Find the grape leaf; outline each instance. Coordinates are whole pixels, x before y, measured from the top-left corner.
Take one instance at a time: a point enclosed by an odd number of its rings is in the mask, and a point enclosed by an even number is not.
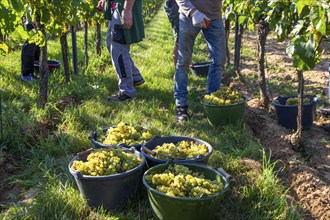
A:
[[[7,44],[0,42],[0,54],[5,54],[3,53],[7,54],[9,50],[9,46],[8,48]]]

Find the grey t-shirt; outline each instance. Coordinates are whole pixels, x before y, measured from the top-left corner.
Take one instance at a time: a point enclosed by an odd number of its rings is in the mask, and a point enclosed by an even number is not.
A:
[[[176,0],[176,1],[179,6],[179,12],[184,14],[188,17],[190,12],[195,8],[203,13],[209,18],[212,20],[216,19],[221,18],[221,12],[222,0]]]

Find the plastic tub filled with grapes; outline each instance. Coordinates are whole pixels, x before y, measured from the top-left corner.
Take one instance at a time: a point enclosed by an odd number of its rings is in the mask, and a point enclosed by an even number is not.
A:
[[[100,136],[100,138],[97,132],[91,132],[89,138],[90,141],[94,144],[95,148],[103,148],[116,146],[120,146],[129,148],[133,146],[139,151],[143,143],[149,140],[154,136],[159,134],[159,130],[155,128],[147,128],[140,126],[136,126],[122,122],[117,125],[112,127],[104,127]]]
[[[141,149],[141,154],[143,154],[146,158],[148,166],[151,167],[160,164],[165,163],[169,160],[173,160],[175,162],[195,163],[202,164],[207,164],[209,158],[213,151],[213,147],[205,141],[196,138],[181,136],[156,136],[145,143]]]
[[[210,124],[214,126],[221,126],[229,124],[236,123],[243,121],[246,99],[240,91],[227,87],[221,87],[219,90],[213,93],[206,95],[202,98],[201,103],[203,106],[205,114]]]
[[[155,219],[185,219],[190,220],[211,219],[215,219],[217,207],[222,204],[219,201],[222,195],[227,189],[229,185],[230,176],[221,168],[217,170],[207,166],[198,164],[185,163],[179,164],[168,163],[155,166],[146,171],[143,177],[143,183],[147,189],[150,204],[152,208]]]
[[[102,206],[111,211],[123,208],[128,202],[130,198],[134,196],[141,185],[141,182],[146,161],[144,156],[133,147],[129,149],[117,147],[112,148],[96,149],[90,149],[84,152],[78,153],[76,157],[69,163],[69,171],[74,177],[80,192],[87,201],[88,205],[92,207],[97,207]]]

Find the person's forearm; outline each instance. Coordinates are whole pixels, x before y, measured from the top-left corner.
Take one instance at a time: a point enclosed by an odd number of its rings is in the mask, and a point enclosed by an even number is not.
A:
[[[104,8],[106,0],[100,0],[98,3],[97,7],[99,11],[99,12],[103,12],[104,10]]]
[[[188,17],[190,16],[195,9],[195,6],[189,1],[191,0],[176,0],[177,3],[179,7],[181,12],[182,12]]]
[[[132,10],[134,3],[135,0],[125,0],[124,5],[124,10],[127,10],[132,11]]]
[[[124,4],[124,8],[122,12],[123,25],[125,29],[130,29],[133,24],[133,17],[132,12],[133,6],[135,1],[133,0],[125,0]]]

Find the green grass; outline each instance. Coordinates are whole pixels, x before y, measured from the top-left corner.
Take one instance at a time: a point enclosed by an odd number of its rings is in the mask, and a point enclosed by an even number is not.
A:
[[[2,99],[4,141],[1,146],[6,145],[8,152],[14,159],[15,173],[0,182],[0,187],[5,186],[12,188],[17,185],[21,190],[12,192],[15,196],[10,201],[11,205],[3,207],[0,218],[7,219],[152,219],[152,212],[147,199],[146,189],[142,189],[123,212],[110,213],[101,208],[95,210],[88,207],[81,196],[73,178],[68,171],[68,163],[77,152],[90,148],[91,144],[87,138],[90,130],[98,130],[103,126],[112,126],[122,121],[147,127],[156,127],[161,131],[161,135],[181,135],[195,137],[209,142],[216,150],[210,159],[210,165],[217,167],[222,166],[233,177],[230,188],[225,194],[217,211],[217,216],[227,219],[297,219],[299,212],[285,200],[286,190],[276,176],[273,165],[262,152],[263,147],[241,124],[226,126],[219,128],[212,127],[202,113],[202,108],[197,98],[197,90],[205,89],[206,79],[189,74],[189,100],[193,118],[183,125],[177,124],[174,116],[173,79],[174,69],[172,58],[173,41],[170,25],[162,9],[146,26],[146,38],[140,43],[131,46],[133,60],[144,76],[146,83],[138,88],[139,98],[131,102],[119,103],[107,103],[106,97],[117,90],[117,76],[111,64],[110,56],[103,43],[102,56],[94,55],[94,29],[89,30],[90,61],[88,68],[84,67],[83,54],[83,32],[77,32],[78,46],[79,72],[69,84],[65,83],[62,69],[52,74],[49,79],[49,100],[45,109],[38,109],[37,105],[39,89],[38,83],[24,83],[20,81],[20,51],[13,51],[0,59],[0,84]],[[203,39],[199,35],[194,50],[193,62],[208,61],[207,47]],[[239,162],[244,158],[250,158],[262,162],[262,168],[260,172],[249,170]],[[49,59],[61,60],[59,41],[50,41],[48,45]],[[30,202],[22,202],[21,197],[29,190],[35,191]],[[101,36],[105,37],[105,27]],[[70,36],[68,40],[70,47],[71,41]]]

